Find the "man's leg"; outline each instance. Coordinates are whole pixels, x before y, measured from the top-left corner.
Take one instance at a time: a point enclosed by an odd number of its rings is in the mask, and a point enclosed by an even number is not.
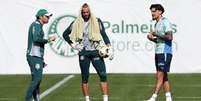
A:
[[[164,90],[166,93],[165,92],[166,100],[167,101],[172,101],[172,99],[170,91],[170,82],[169,84],[168,75],[166,71],[164,78],[164,83],[163,84]]]
[[[103,96],[103,101],[108,101],[108,82],[106,81],[102,82],[101,83],[101,89]]]
[[[92,63],[96,70],[100,78],[101,84],[100,82],[101,89],[103,96],[103,101],[108,101],[108,85],[106,71],[105,64],[103,58],[98,57],[94,57],[92,61]]]
[[[164,74],[163,85],[165,93],[166,92],[170,92],[170,84],[168,79],[168,75],[166,71]]]
[[[43,66],[42,61],[42,59],[34,57],[30,57],[30,59],[28,61],[31,69],[32,79],[31,83],[27,91],[27,92],[26,96],[25,101],[31,101],[32,99],[33,94],[35,90],[36,90],[38,85],[39,85],[42,78],[43,67],[41,66]],[[36,99],[35,101],[37,101]]]
[[[162,84],[163,86],[163,81],[164,73],[160,71],[157,71],[156,78],[155,92],[153,93],[158,94],[159,94]]]
[[[162,85],[163,87],[163,85],[164,71],[163,73],[165,65],[165,58],[164,54],[155,54],[155,64],[157,72],[156,75],[156,82],[155,86],[154,93],[150,99],[147,101],[155,101],[157,97],[158,93],[159,94],[161,87]]]
[[[79,62],[81,71],[82,81],[82,87],[83,95],[85,96],[85,100],[88,101],[90,101],[89,96],[89,87],[88,83],[89,73],[90,59],[86,56],[79,56]]]
[[[39,101],[40,88],[40,82],[42,81],[40,81],[37,86],[33,93],[33,95],[34,101]]]
[[[154,93],[152,96],[148,101],[155,101],[157,97],[158,93],[159,94],[161,87],[163,84],[163,79],[164,73],[160,71],[157,71],[156,76],[156,82],[155,86]]]
[[[171,92],[170,88],[171,90],[170,84],[168,78],[168,73],[170,70],[170,66],[172,58],[172,54],[165,54],[165,61],[166,59],[165,64],[165,71],[167,72],[164,72],[164,76],[163,83],[164,90],[166,93],[165,92],[166,100],[167,101],[172,101],[171,93],[169,92]]]

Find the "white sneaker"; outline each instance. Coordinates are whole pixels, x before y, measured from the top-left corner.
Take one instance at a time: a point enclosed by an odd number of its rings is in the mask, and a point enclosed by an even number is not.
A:
[[[170,97],[166,97],[166,101],[172,101],[172,98]]]
[[[156,101],[156,99],[152,97],[148,100],[145,101]]]
[[[157,96],[158,95],[154,93],[150,99],[148,100],[145,101],[156,101]]]
[[[85,101],[90,101],[90,99],[86,99]]]
[[[108,101],[108,95],[103,95],[103,101]]]
[[[171,93],[169,92],[168,91],[165,95],[166,97],[166,101],[172,101]]]
[[[90,101],[90,100],[89,96],[85,96],[85,101]]]

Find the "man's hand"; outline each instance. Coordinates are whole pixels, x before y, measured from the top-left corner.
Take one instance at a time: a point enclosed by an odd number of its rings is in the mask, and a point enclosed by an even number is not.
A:
[[[82,44],[77,43],[74,43],[70,44],[71,47],[76,50],[80,51],[84,48]]]
[[[154,32],[150,32],[147,36],[148,39],[152,41],[156,40],[157,38]]]
[[[109,60],[113,60],[114,56],[114,51],[111,45],[106,45],[109,47],[108,50],[108,56]]]
[[[56,40],[57,36],[55,35],[53,35],[48,38],[48,42],[52,42]]]
[[[154,41],[155,42],[158,38],[166,41],[170,41],[174,39],[173,38],[172,31],[168,31],[170,32],[166,32],[165,35],[158,35],[154,32],[152,32],[147,36],[149,40]]]

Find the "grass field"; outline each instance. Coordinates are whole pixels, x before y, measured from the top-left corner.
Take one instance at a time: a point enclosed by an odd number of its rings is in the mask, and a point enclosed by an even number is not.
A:
[[[109,101],[142,101],[147,99],[151,96],[153,89],[153,84],[155,83],[154,76],[153,74],[109,74],[108,76],[110,91]],[[170,74],[170,81],[172,84],[172,88],[173,100],[176,101],[201,101],[201,74]],[[29,75],[0,75],[0,101],[23,101],[25,94],[26,90],[31,79]],[[74,77],[49,94],[49,95],[45,96],[41,101],[84,101],[81,90],[80,77],[80,75],[75,75],[75,77]],[[90,95],[92,99],[90,100],[95,101],[102,101],[102,97],[101,93],[99,89],[99,80],[97,76],[97,75],[92,74],[90,77],[90,82],[89,80],[90,88]],[[62,80],[64,78],[68,76],[69,75],[60,74],[56,74],[58,75],[44,75],[43,80],[41,86],[41,93],[50,88],[58,82]],[[162,90],[158,98],[158,101],[165,101],[163,90]]]

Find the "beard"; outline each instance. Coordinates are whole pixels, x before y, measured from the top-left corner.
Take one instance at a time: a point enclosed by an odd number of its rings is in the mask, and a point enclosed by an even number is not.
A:
[[[84,21],[88,21],[90,17],[90,15],[86,16],[83,16],[82,14],[82,16],[84,20]]]
[[[152,16],[152,20],[156,20],[156,17]]]

